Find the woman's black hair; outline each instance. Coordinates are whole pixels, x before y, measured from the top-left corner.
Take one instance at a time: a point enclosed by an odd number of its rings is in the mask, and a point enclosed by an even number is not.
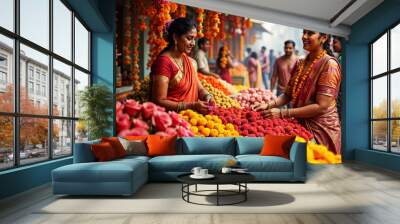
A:
[[[216,62],[218,67],[220,66],[220,64],[222,57],[223,50],[224,46],[222,46],[219,48],[218,55]]]
[[[258,59],[258,57],[257,53],[253,51],[250,55],[250,57],[255,58],[253,59]]]
[[[166,30],[165,38],[168,43],[168,45],[165,50],[171,49],[175,44],[174,38],[174,34],[177,36],[181,36],[189,32],[194,28],[196,28],[196,27],[193,21],[187,18],[183,17],[181,17],[174,19],[169,25]]]
[[[323,33],[320,33],[320,35],[326,35],[327,37],[327,38],[323,45],[323,51],[324,49],[327,53],[329,55],[333,57],[334,57],[333,50],[332,52],[331,45],[331,35]]]

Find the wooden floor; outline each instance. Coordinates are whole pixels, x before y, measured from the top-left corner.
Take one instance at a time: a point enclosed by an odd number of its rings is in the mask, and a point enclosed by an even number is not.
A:
[[[361,213],[351,214],[150,214],[37,214],[32,212],[55,199],[50,190],[50,186],[43,186],[31,191],[0,202],[0,223],[9,224],[13,223],[40,224],[60,223],[107,224],[182,224],[216,224],[225,223],[229,224],[278,223],[302,223],[306,224],[321,223],[338,223],[342,224],[353,223],[366,224],[370,223],[389,224],[400,224],[400,174],[391,172],[357,163],[347,163],[342,165],[328,166],[313,166],[308,173],[308,182],[317,183],[350,203],[356,201],[367,205],[362,209]]]

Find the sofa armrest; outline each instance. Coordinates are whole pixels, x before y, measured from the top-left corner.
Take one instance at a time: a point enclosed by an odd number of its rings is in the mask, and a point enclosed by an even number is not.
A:
[[[295,181],[305,181],[306,179],[307,160],[306,159],[306,151],[307,143],[294,142],[291,148],[290,153],[290,159],[293,163],[293,177]]]
[[[100,140],[93,140],[95,141],[91,141],[79,143],[75,143],[74,146],[73,159],[73,163],[78,163],[95,162],[96,160],[91,150],[91,145],[100,143]]]

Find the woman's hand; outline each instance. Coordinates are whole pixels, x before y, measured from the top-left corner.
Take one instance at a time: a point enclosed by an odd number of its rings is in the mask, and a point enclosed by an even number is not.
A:
[[[215,106],[216,105],[216,101],[215,101],[214,97],[210,97],[207,103],[211,106]]]
[[[202,101],[196,101],[198,102],[194,102],[193,105],[192,109],[193,109],[202,114],[204,114],[208,113],[208,104],[206,102]]]
[[[271,108],[273,109],[267,110],[262,112],[262,115],[266,118],[280,118],[281,116],[281,110],[276,108]]]
[[[263,104],[261,103],[259,104],[255,104],[257,105],[252,106],[252,109],[256,111],[262,111],[268,109],[270,108],[268,107],[270,107],[268,103]]]

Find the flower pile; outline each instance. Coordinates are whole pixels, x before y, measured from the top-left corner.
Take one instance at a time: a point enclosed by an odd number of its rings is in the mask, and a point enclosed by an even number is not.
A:
[[[134,100],[130,99],[125,101],[118,101],[116,104],[116,124],[118,136],[140,136],[152,134],[161,135],[176,135],[179,137],[190,137],[194,136],[189,124],[178,114],[172,111],[166,112],[165,108],[158,106],[151,102],[148,102],[141,104]]]
[[[231,98],[226,95],[221,91],[215,88],[210,84],[205,81],[206,80],[201,80],[201,82],[204,88],[211,94],[212,94],[216,102],[217,106],[224,108],[229,108],[233,107],[236,108],[240,108],[240,104],[235,100]]]
[[[217,78],[211,76],[207,76],[200,73],[198,73],[198,76],[200,80],[204,80],[205,81],[209,84],[210,84],[215,88],[221,91],[226,95],[228,96],[232,94],[231,93]]]
[[[241,90],[238,95],[234,96],[234,100],[235,98],[240,104],[243,108],[249,108],[253,105],[259,104],[262,103],[267,103],[275,99],[277,97],[269,90],[268,90],[260,88],[252,88],[245,90]]]
[[[218,79],[219,82],[229,91],[230,95],[234,95],[238,93],[237,89],[231,84],[222,79]]]
[[[338,164],[342,162],[341,155],[339,154],[335,155],[333,152],[329,151],[327,147],[323,145],[314,143],[310,141],[308,142],[302,138],[298,137],[297,136],[296,141],[301,142],[307,142],[307,161],[312,164]]]
[[[230,123],[223,124],[221,119],[215,115],[206,115],[204,116],[192,110],[188,109],[180,112],[180,114],[183,118],[185,120],[190,123],[191,127],[190,127],[193,132],[196,136],[205,137],[220,137],[235,136],[239,136],[239,132],[234,129],[234,125]]]
[[[214,108],[210,111],[212,115],[216,115],[221,119],[223,124],[229,123],[233,123],[235,130],[239,131],[240,136],[261,137],[267,135],[294,135],[299,136],[307,140],[312,139],[313,135],[294,119],[282,119],[278,118],[270,119],[264,118],[259,112],[253,111],[247,108],[242,109],[228,108],[230,109],[218,108]]]

